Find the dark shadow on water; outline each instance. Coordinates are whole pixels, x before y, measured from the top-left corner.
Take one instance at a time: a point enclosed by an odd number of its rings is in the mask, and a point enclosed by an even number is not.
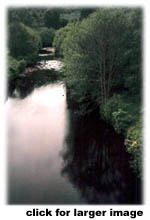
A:
[[[9,82],[8,80],[7,91],[7,93],[9,97],[14,97],[16,96],[15,91],[16,90],[18,94],[19,98],[21,98],[22,99],[31,94],[31,93],[34,89],[50,83],[53,83],[59,80],[59,74],[56,70],[52,69],[50,70],[40,70],[34,71],[30,73],[27,73],[23,75],[17,75],[19,76]]]
[[[132,171],[129,166],[129,154],[125,150],[124,139],[115,133],[114,130],[103,121],[96,119],[99,117],[95,114],[82,118],[78,118],[72,114],[70,116],[70,131],[66,139],[65,149],[63,153],[64,165],[62,171],[62,175],[66,176],[69,180],[80,192],[82,196],[87,202],[87,204],[142,204],[141,187],[141,182]]]

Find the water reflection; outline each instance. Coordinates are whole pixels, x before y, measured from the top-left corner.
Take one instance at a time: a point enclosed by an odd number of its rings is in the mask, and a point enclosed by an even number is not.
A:
[[[28,67],[30,68],[26,68],[25,72],[19,75],[13,79],[12,80],[8,80],[7,89],[7,96],[11,97],[15,97],[15,98],[19,97],[23,99],[33,92],[34,89],[42,86],[45,85],[45,86],[51,83],[58,82],[58,80],[60,77],[60,73],[54,69],[48,69],[33,67]],[[55,60],[56,64],[55,64],[57,67],[57,62]]]
[[[115,132],[102,121],[100,122],[97,121],[96,116],[87,117],[78,119],[71,113],[71,125],[70,132],[66,140],[66,148],[63,153],[64,163],[64,167],[62,170],[62,175],[66,176],[76,187],[80,192],[82,196],[86,201],[86,203],[93,204],[136,204],[141,202],[140,195],[140,185],[139,181],[132,172],[128,164],[129,155],[125,152],[123,144],[123,138],[122,138],[115,134]]]
[[[62,162],[61,152],[64,143],[64,139],[67,131],[67,125],[66,102],[65,89],[63,84],[53,84],[34,90],[32,94],[24,99],[8,99],[6,106],[7,110],[8,138],[8,204],[48,204],[83,203],[73,186],[67,179],[61,176]]]
[[[129,156],[125,151],[123,144],[123,139],[119,136],[107,125],[102,121],[98,121],[98,115],[93,114],[90,117],[78,118],[71,114],[68,120],[66,100],[66,92],[63,84],[58,83],[42,87],[34,90],[31,95],[23,99],[8,99],[6,104],[8,125],[8,203],[11,204],[137,204],[141,202],[140,193],[140,183],[129,167],[128,162]]]

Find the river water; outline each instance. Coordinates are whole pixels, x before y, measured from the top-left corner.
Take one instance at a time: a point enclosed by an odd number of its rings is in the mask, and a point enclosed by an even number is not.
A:
[[[62,153],[64,142],[68,127],[68,121],[66,107],[66,93],[64,85],[60,83],[58,83],[35,89],[32,94],[24,99],[13,99],[9,98],[6,105],[7,111],[8,137],[8,202],[11,204],[62,204],[83,203],[83,200],[73,185],[66,179],[68,178],[62,176],[61,171],[63,162]]]
[[[105,122],[97,120],[98,116],[94,114],[89,117],[79,118],[68,112],[67,107],[65,86],[61,83],[56,83],[35,89],[30,95],[23,99],[15,98],[9,98],[6,104],[7,113],[8,141],[8,203],[11,204],[137,204],[141,203],[141,190],[139,181],[129,168],[128,159],[128,154],[124,151],[123,139],[116,134],[113,129],[108,126]]]
[[[23,99],[19,99],[19,93],[14,94],[15,98],[9,98],[6,103],[7,119],[8,153],[8,203],[11,204],[141,204],[141,182],[132,171],[129,166],[129,156],[125,150],[123,138],[116,134],[114,130],[103,121],[98,119],[99,115],[96,113],[80,118],[67,109],[66,90],[62,82],[58,82],[34,89],[32,93]],[[50,69],[53,68],[59,70],[62,66],[61,62],[54,60],[40,62],[40,68]]]

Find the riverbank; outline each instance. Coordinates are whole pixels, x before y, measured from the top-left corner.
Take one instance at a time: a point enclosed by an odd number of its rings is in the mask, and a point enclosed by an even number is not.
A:
[[[67,176],[74,185],[79,189],[81,193],[87,200],[89,204],[142,204],[142,184],[141,179],[137,177],[136,173],[134,173],[132,168],[130,167],[129,163],[131,156],[126,150],[124,143],[124,138],[120,135],[115,132],[114,128],[107,123],[103,120],[99,118],[99,114],[96,110],[88,115],[80,116],[76,114],[71,109],[70,118],[70,125],[69,132],[66,138],[66,148],[63,155],[64,161],[63,175]]]
[[[29,94],[36,88],[54,82],[61,79],[61,76],[60,71],[63,66],[62,62],[57,59],[55,59],[54,50],[53,48],[43,48],[43,49],[39,55],[40,59],[38,58],[36,63],[33,65],[28,67],[24,67],[24,70],[23,70],[14,77],[12,78],[8,78],[7,89],[8,96],[15,97],[17,92],[18,94],[19,92],[19,97],[22,98],[26,97]]]
[[[90,94],[84,97],[82,97],[80,92],[81,88],[80,86],[81,82],[79,80],[76,87],[70,86],[67,87],[67,94],[68,106],[73,112],[73,113],[79,117],[86,116],[91,117],[91,114],[94,113],[97,115],[97,120],[104,120],[108,124],[113,127],[114,131],[120,136],[124,139],[124,145],[122,146],[126,152],[128,152],[130,155],[128,163],[129,163],[132,170],[139,179],[143,179],[143,141],[143,137],[142,128],[143,130],[142,122],[143,114],[141,109],[142,109],[141,97],[138,95],[131,95],[129,96],[128,92],[124,93],[117,93],[112,96],[106,100],[105,104],[100,105],[96,99],[94,101],[91,97]],[[75,88],[79,87],[79,89]]]

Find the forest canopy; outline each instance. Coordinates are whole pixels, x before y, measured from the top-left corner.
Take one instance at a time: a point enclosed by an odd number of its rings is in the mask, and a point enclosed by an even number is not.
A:
[[[109,98],[110,98],[116,93],[125,91],[132,95],[140,95],[141,93],[141,41],[141,14],[140,10],[133,10],[126,12],[125,10],[101,9],[82,21],[75,24],[70,28],[65,38],[62,43],[61,48],[63,48],[63,53],[65,65],[65,74],[66,72],[68,86],[76,86],[81,88],[77,90],[79,97],[74,98],[79,101],[81,96],[83,96],[82,87],[84,90],[85,98],[87,96],[96,101],[100,105],[104,106]],[[66,34],[67,26],[60,32],[60,37],[57,37],[57,31],[56,34],[57,38],[61,39],[62,33]],[[55,37],[54,42],[57,41]],[[94,87],[92,90],[93,84],[94,82]]]
[[[64,28],[59,30],[56,33],[54,40],[54,45],[62,56],[64,61],[64,67],[65,81],[67,86],[68,96],[75,112],[80,115],[91,114],[95,109],[99,109],[100,118],[102,118],[114,127],[117,133],[125,137],[126,142],[127,151],[131,153],[134,159],[132,160],[131,165],[138,174],[141,175],[141,160],[142,136],[138,136],[141,132],[142,126],[141,122],[142,108],[141,91],[142,93],[142,13],[141,9],[126,9],[102,8],[92,13],[82,20]]]

